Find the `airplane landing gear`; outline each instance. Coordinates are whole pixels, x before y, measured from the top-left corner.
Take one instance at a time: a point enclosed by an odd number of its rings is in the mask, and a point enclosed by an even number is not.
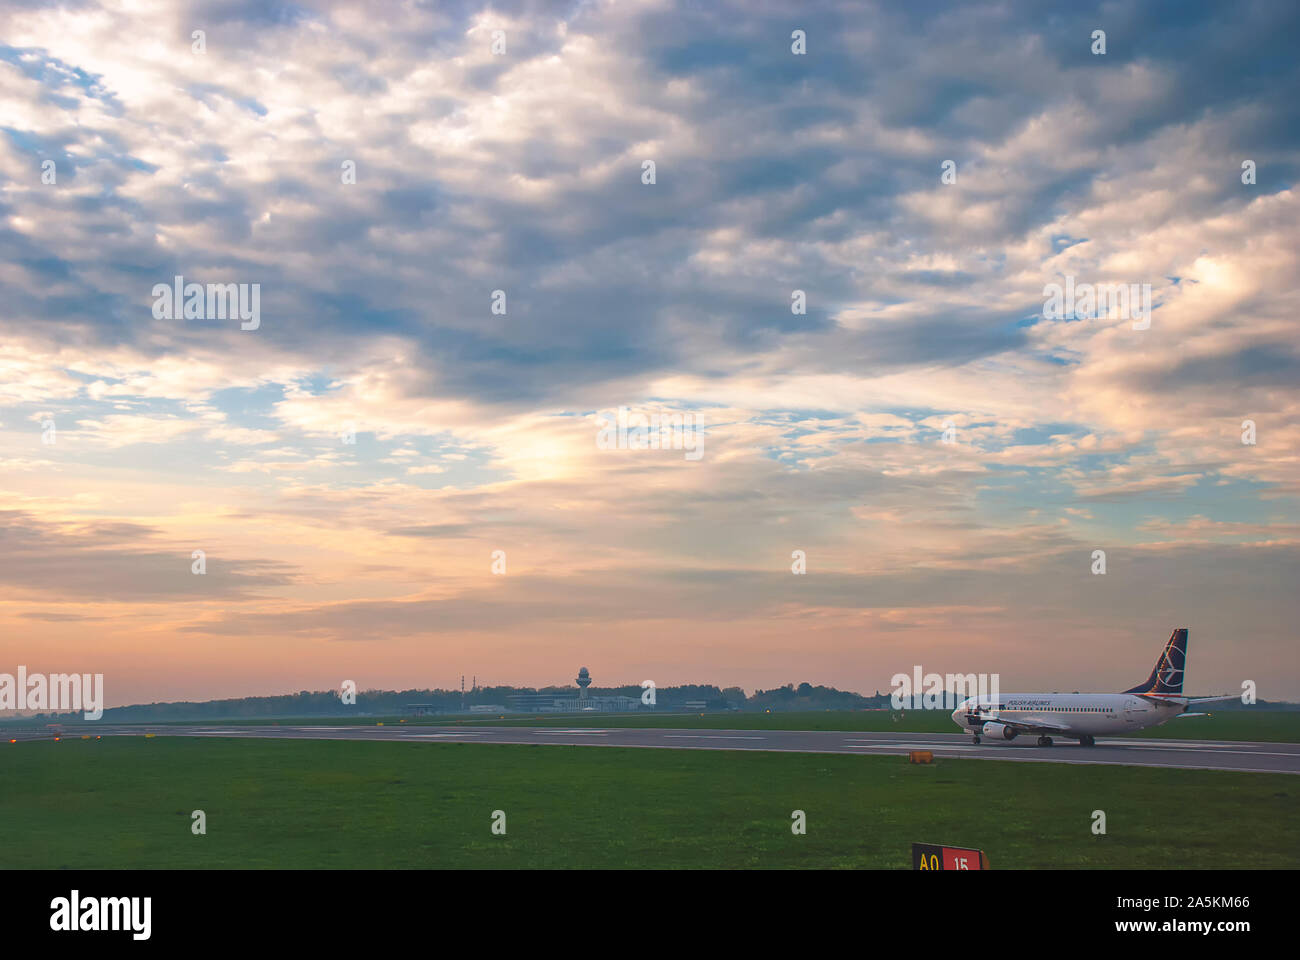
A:
[[[974,745],[979,745],[981,741],[981,737],[978,735],[972,735],[972,741]]]
[[[1095,737],[1088,735],[1081,737],[1079,745],[1089,747],[1095,746]]]
[[[1049,747],[1053,745],[1053,739],[1049,736],[1039,736],[1037,743],[1038,745],[1044,747]]]

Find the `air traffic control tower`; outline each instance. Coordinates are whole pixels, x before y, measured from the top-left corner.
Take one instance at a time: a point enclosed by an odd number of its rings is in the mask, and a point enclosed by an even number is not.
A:
[[[580,668],[576,681],[579,691],[578,697],[574,698],[562,688],[546,693],[525,693],[507,694],[507,700],[512,709],[521,712],[577,713],[596,712],[632,712],[642,709],[642,702],[637,696],[590,696],[588,690],[593,681],[586,666]]]

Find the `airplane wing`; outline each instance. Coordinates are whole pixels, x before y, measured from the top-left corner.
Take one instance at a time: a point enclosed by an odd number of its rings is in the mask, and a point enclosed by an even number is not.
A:
[[[982,713],[979,718],[984,722],[996,722],[1023,733],[1056,733],[1068,731],[1069,727],[1063,724],[1044,720],[1036,720],[1030,721],[1012,720],[1001,717],[991,717]]]
[[[1230,694],[1217,696],[1198,698],[1192,698],[1188,699],[1188,705],[1201,703],[1224,701],[1238,699],[1241,694]]]

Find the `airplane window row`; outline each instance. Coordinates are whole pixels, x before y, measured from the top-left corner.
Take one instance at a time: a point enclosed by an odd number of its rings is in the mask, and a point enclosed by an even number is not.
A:
[[[1108,708],[1090,708],[1080,707],[1076,708],[1064,707],[1044,709],[1054,712],[1087,712],[1106,713]],[[995,705],[988,708],[1005,712],[1012,712],[1021,711],[1026,708],[999,707]]]

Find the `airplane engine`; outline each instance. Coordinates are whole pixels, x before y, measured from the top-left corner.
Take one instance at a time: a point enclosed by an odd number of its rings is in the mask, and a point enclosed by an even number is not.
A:
[[[982,734],[987,737],[994,738],[1001,738],[1007,740],[1013,740],[1017,734],[1014,728],[1001,723],[989,722],[983,725],[982,730]]]

